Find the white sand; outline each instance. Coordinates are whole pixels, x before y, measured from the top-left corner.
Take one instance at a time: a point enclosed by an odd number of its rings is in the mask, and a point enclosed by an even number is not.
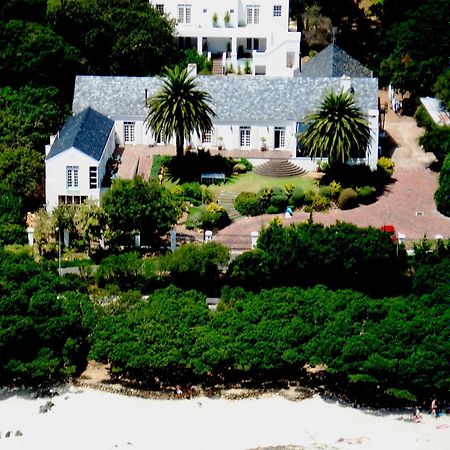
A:
[[[29,395],[8,395],[3,392],[0,398],[0,449],[98,450],[107,449],[138,449],[237,450],[280,445],[296,445],[311,449],[441,450],[450,449],[450,417],[433,418],[424,413],[423,423],[416,424],[408,421],[408,414],[374,414],[333,403],[328,403],[317,397],[298,402],[292,402],[275,395],[257,399],[235,401],[219,399],[195,398],[191,400],[151,400],[129,397],[82,388],[70,388],[67,392],[51,399],[55,405],[47,414],[39,414],[39,406],[44,405],[48,399],[31,399]],[[4,438],[7,430],[13,431],[12,437]],[[23,436],[13,436],[17,430],[22,432]]]

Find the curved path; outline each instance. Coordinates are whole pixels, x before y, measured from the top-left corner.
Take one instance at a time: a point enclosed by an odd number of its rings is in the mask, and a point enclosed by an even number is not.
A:
[[[428,167],[435,155],[426,154],[417,142],[422,132],[417,126],[413,117],[398,117],[390,109],[386,117],[385,128],[396,144],[392,157],[396,165],[394,176],[395,182],[388,186],[385,192],[378,201],[370,205],[363,205],[351,210],[345,210],[333,209],[325,213],[314,212],[313,217],[314,221],[328,225],[333,224],[337,221],[349,222],[359,226],[369,226],[380,227],[385,224],[394,225],[398,233],[403,233],[407,239],[420,239],[425,236],[432,240],[437,234],[450,239],[450,218],[444,216],[437,211],[434,200],[434,196],[438,183],[438,174],[432,171]],[[218,235],[246,235],[254,231],[258,231],[272,219],[275,215],[264,215],[255,217],[249,217],[241,219],[221,231]],[[285,219],[283,215],[279,215],[285,224],[308,220],[309,214],[302,212],[294,212],[293,218]]]

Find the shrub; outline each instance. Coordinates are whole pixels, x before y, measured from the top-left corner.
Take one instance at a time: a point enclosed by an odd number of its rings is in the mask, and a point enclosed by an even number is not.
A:
[[[330,197],[321,196],[320,194],[316,194],[316,196],[312,205],[313,209],[316,211],[324,211],[328,210],[331,206],[332,201]]]
[[[426,129],[425,133],[419,139],[419,144],[422,145],[425,151],[434,153],[438,161],[439,166],[442,165],[443,161],[448,153],[450,153],[450,126],[440,126],[434,125]]]
[[[426,109],[423,105],[420,105],[417,109],[414,116],[416,120],[416,122],[419,127],[423,127],[428,128],[433,126],[433,120],[428,113]]]
[[[235,199],[234,206],[239,213],[246,216],[255,216],[260,214],[264,212],[262,205],[258,196],[254,193],[245,192],[241,192]]]
[[[266,213],[269,214],[277,214],[283,211],[279,207],[271,205],[267,208]]]
[[[296,208],[302,207],[305,201],[305,194],[301,188],[299,187],[295,187],[292,192],[291,198],[291,202],[293,203]]]
[[[339,196],[338,201],[338,205],[340,209],[349,209],[355,207],[357,204],[357,194],[355,190],[351,188],[347,188],[342,190]]]
[[[372,202],[375,198],[376,189],[374,187],[370,186],[364,186],[356,189],[358,200],[358,202],[364,204],[368,204]]]
[[[215,203],[211,203],[207,205],[200,217],[199,224],[202,229],[207,229],[212,230],[217,229],[221,229],[229,225],[231,221],[227,213],[223,207],[218,205]]]
[[[239,163],[238,163],[234,165],[233,169],[233,173],[236,174],[241,174],[246,172],[246,169],[244,165]]]
[[[193,207],[189,209],[189,214],[187,218],[185,223],[186,229],[191,230],[198,228],[201,226],[200,219],[202,212],[201,208],[195,207]]]
[[[309,206],[313,204],[314,201],[316,196],[316,192],[310,190],[306,192],[304,196],[304,204]]]
[[[334,195],[334,194],[333,190],[331,186],[327,185],[328,186],[321,186],[319,190],[319,193],[321,197],[325,197],[329,199],[332,199]]]
[[[288,204],[288,199],[287,195],[283,192],[273,194],[270,200],[270,207],[274,207],[277,208],[278,212],[284,212]]]
[[[294,185],[292,184],[286,184],[284,187],[284,191],[288,197],[289,198],[291,198],[294,188]]]
[[[387,178],[391,178],[393,174],[395,169],[395,165],[391,158],[385,157],[381,157],[377,162],[377,169],[383,176]]]
[[[253,169],[253,165],[248,159],[244,158],[240,158],[238,162],[238,164],[241,164],[245,166],[247,172],[251,172]]]
[[[446,157],[442,166],[439,178],[439,186],[435,194],[435,198],[436,204],[438,211],[446,216],[450,217],[450,152]]]
[[[332,197],[333,199],[337,199],[338,198],[341,191],[342,191],[342,187],[340,183],[334,181],[334,180],[330,183],[329,187],[331,188],[332,192]]]

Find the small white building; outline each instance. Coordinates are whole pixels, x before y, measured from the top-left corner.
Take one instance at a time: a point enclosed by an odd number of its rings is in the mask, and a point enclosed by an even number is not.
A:
[[[226,0],[207,2],[203,0],[190,0],[185,2],[178,0],[149,0],[157,10],[175,20],[178,39],[181,48],[195,48],[199,53],[214,59],[219,59],[224,70],[232,66],[237,73],[238,66],[242,72],[248,61],[253,75],[292,76],[295,69],[299,67],[301,32],[289,32],[289,0]]]
[[[114,121],[91,108],[87,107],[70,118],[57,135],[51,138],[50,145],[46,145],[45,172],[46,207],[49,212],[60,204],[80,204],[86,199],[91,199],[98,202],[101,196],[103,178],[105,177],[107,161],[111,158],[116,144],[114,126]]]
[[[354,94],[357,105],[366,114],[371,131],[371,139],[366,156],[362,161],[375,168],[378,157],[378,82],[377,78],[321,77],[287,77],[227,76],[197,76],[199,87],[212,95],[212,107],[216,114],[213,120],[213,130],[199,137],[193,135],[190,142],[194,147],[199,146],[209,149],[222,148],[226,157],[226,150],[259,150],[263,141],[269,150],[260,155],[269,158],[271,153],[282,150],[290,153],[290,161],[308,170],[315,167],[311,160],[297,145],[298,133],[304,130],[305,117],[318,108],[327,92],[332,91],[351,90]],[[118,142],[122,144],[137,144],[152,145],[159,143],[147,129],[145,120],[148,112],[145,100],[156,93],[162,84],[158,77],[126,77],[76,76],[73,106],[73,112],[79,112],[90,106],[114,120]]]

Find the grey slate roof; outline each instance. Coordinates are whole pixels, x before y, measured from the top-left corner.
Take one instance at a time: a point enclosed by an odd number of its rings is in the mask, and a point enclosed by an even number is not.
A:
[[[268,123],[300,121],[319,106],[326,92],[330,90],[341,91],[341,82],[340,78],[325,78],[283,77],[275,78],[260,76],[211,76],[197,76],[200,88],[210,93],[213,99],[212,106],[217,115],[212,121],[216,124],[225,123],[237,123],[241,124],[262,122]],[[157,91],[162,82],[156,77],[121,77],[77,76],[75,84],[73,111],[78,112],[89,106],[114,119],[142,119],[146,117],[145,98],[145,89],[149,98]],[[360,78],[351,80],[358,106],[364,111],[377,108],[378,82],[377,78]]]
[[[294,73],[295,76],[307,77],[341,77],[345,75],[354,78],[362,78],[371,77],[372,75],[371,71],[335,44],[331,44],[304,64],[301,69],[297,69]]]
[[[98,161],[100,159],[114,123],[115,122],[88,106],[67,120],[54,142],[47,157],[49,159],[58,154],[72,147],[77,149]]]

